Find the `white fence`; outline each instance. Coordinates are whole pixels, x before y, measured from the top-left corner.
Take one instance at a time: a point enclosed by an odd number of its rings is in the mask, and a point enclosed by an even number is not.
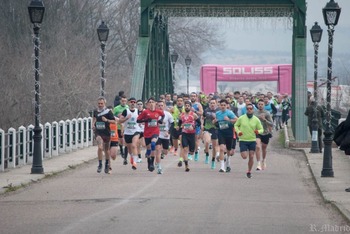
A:
[[[81,149],[93,145],[92,117],[88,117],[86,118],[82,118],[56,122],[50,123],[45,123],[43,127],[41,124],[42,132],[42,136],[41,147],[43,151],[42,154],[43,159],[49,158]],[[33,138],[34,130],[34,125],[29,125],[27,128],[23,126],[19,127],[18,130],[11,128],[6,132],[0,128],[0,172],[1,172],[8,168],[13,168],[32,163],[33,159],[34,143]]]

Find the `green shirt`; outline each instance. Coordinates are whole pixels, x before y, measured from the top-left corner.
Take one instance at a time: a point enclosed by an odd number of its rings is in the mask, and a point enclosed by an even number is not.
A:
[[[119,115],[122,114],[125,109],[129,108],[128,105],[122,106],[123,105],[119,105],[115,107],[114,106],[113,112],[114,116],[118,117],[119,118],[118,114]],[[121,126],[119,123],[118,125],[118,129],[122,129],[120,128]]]
[[[173,113],[172,114],[174,121],[174,127],[177,127],[178,126],[179,118],[180,114],[183,112],[185,112],[185,110],[184,106],[182,106],[181,111],[179,109],[177,105],[175,105],[173,109]]]
[[[239,135],[240,132],[244,133],[240,136],[239,137],[239,141],[251,142],[256,141],[256,135],[254,131],[258,129],[259,134],[263,133],[264,130],[260,120],[259,119],[259,118],[253,115],[251,118],[248,118],[247,114],[243,114],[245,115],[240,116],[236,122],[235,125],[235,129],[238,135]]]

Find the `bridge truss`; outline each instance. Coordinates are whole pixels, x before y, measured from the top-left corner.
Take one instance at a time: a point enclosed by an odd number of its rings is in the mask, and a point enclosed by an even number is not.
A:
[[[292,128],[296,142],[307,142],[307,121],[304,114],[307,104],[306,49],[306,28],[305,24],[306,14],[306,5],[305,0],[141,0],[141,19],[139,33],[139,37],[133,71],[131,95],[137,98],[145,99],[151,96],[159,97],[160,94],[167,93],[173,93],[174,89],[172,77],[172,70],[169,47],[168,24],[169,17],[241,17],[245,18],[258,17],[279,17],[292,18],[293,22],[292,49],[293,78],[292,81],[292,97],[293,109]]]

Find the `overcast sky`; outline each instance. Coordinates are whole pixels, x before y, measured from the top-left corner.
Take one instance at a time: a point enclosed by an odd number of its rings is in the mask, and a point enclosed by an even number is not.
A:
[[[261,24],[248,19],[248,22],[241,22],[246,26],[238,31],[226,30],[227,39],[226,44],[229,48],[247,50],[266,50],[287,51],[291,51],[292,35],[292,24],[286,19],[274,19],[272,18]],[[334,51],[339,52],[350,53],[349,49],[350,33],[350,0],[339,0],[337,1],[342,10],[338,24],[335,28],[334,41]],[[307,0],[307,14],[306,19],[307,33],[307,47],[313,49],[309,31],[316,20],[324,31],[320,45],[320,50],[327,49],[328,37],[327,32],[327,28],[324,22],[322,14],[322,9],[328,1],[326,0]],[[235,25],[239,19],[231,19],[233,24]],[[259,21],[263,21],[265,20],[259,17]],[[230,28],[230,23],[225,26]]]
[[[201,58],[203,64],[253,64],[292,63],[292,24],[291,19],[283,18],[247,18],[243,19],[237,18],[211,18],[210,20],[217,28],[221,28],[221,33],[225,35],[225,44],[222,50],[213,49],[209,50]],[[338,24],[335,28],[333,47],[333,75],[343,78],[339,80],[347,80],[350,74],[350,0],[335,0],[342,9]],[[322,39],[319,48],[319,77],[326,76],[328,41],[327,27],[324,23],[322,9],[329,0],[307,0],[307,13],[306,17],[307,35],[307,72],[308,80],[313,80],[313,60],[314,50],[309,31],[317,20],[323,31]],[[193,66],[191,72],[191,85],[195,86],[199,86],[199,74],[200,66],[197,67]],[[184,73],[181,77],[186,77]]]

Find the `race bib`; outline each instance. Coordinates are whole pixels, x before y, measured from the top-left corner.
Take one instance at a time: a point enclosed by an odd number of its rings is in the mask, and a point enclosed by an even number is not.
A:
[[[135,122],[128,122],[126,127],[129,129],[135,129],[135,125],[138,123]]]
[[[227,129],[229,128],[229,126],[228,122],[224,121],[223,122],[219,122],[219,126],[220,130]]]
[[[102,130],[106,129],[105,122],[96,122],[96,129],[101,130]]]
[[[165,131],[165,127],[167,126],[164,125],[159,125],[160,132],[161,131]]]
[[[184,124],[184,128],[185,130],[189,130],[192,126],[192,124],[186,123],[188,124]]]
[[[115,137],[116,136],[116,132],[113,130],[111,130],[111,137]]]
[[[157,120],[153,119],[152,120],[148,122],[148,127],[157,127]]]

